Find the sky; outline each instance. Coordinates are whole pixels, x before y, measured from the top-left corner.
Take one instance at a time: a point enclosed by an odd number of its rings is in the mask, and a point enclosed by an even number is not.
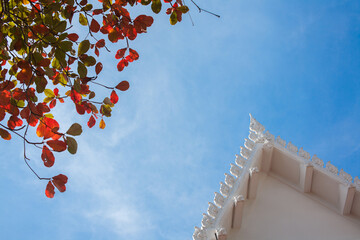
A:
[[[182,240],[191,238],[195,226],[200,226],[202,217],[220,184],[248,134],[249,112],[272,133],[321,158],[348,172],[354,177],[360,174],[360,1],[233,0],[223,1],[196,0],[199,6],[219,14],[219,18],[200,12],[188,1],[194,26],[187,15],[179,25],[171,26],[165,13],[155,16],[155,21],[146,34],[141,35],[130,45],[140,53],[140,58],[120,73],[116,71],[116,61],[113,56],[117,49],[125,47],[124,42],[112,47],[112,53],[102,59],[104,69],[99,81],[112,84],[127,79],[131,85],[129,91],[119,94],[120,99],[104,130],[86,127],[86,119],[79,117],[74,110],[61,104],[54,113],[65,130],[75,121],[84,125],[84,133],[77,139],[79,147],[77,155],[57,154],[55,166],[48,170],[43,166],[39,153],[29,148],[27,152],[33,167],[43,177],[65,173],[69,178],[66,193],[56,192],[54,199],[47,199],[44,194],[46,183],[37,179],[24,163],[21,139],[0,142],[1,154],[0,165],[0,239],[70,239]],[[151,13],[145,8],[139,8],[139,12]]]

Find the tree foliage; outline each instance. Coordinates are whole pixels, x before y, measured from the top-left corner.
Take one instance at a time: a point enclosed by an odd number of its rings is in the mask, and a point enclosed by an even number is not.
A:
[[[65,191],[68,178],[62,174],[49,178],[42,178],[29,166],[29,159],[26,155],[26,146],[30,145],[41,149],[41,158],[45,167],[51,168],[55,163],[55,152],[63,152],[67,150],[72,154],[77,153],[77,144],[75,137],[82,133],[82,126],[75,122],[66,132],[62,131],[58,122],[51,113],[58,105],[67,101],[72,103],[78,114],[86,116],[87,120],[87,125],[90,129],[98,123],[100,129],[105,128],[105,117],[110,117],[114,106],[119,100],[118,94],[128,89],[130,84],[126,81],[114,82],[105,84],[100,82],[98,78],[104,66],[99,60],[100,54],[104,51],[108,50],[107,45],[123,41],[127,47],[117,50],[114,57],[119,61],[116,67],[120,73],[131,63],[139,59],[139,54],[135,49],[131,48],[129,43],[134,40],[141,34],[146,33],[148,28],[153,25],[153,17],[142,14],[130,17],[129,8],[141,5],[149,5],[154,13],[159,13],[164,6],[168,6],[165,13],[169,15],[170,24],[174,25],[182,20],[182,15],[187,13],[189,9],[182,0],[101,0],[90,2],[86,0],[1,0],[0,19],[0,64],[0,136],[5,140],[10,140],[14,134],[23,139],[24,157],[25,162],[39,179],[48,181],[45,193],[48,198],[54,197],[56,187],[61,192]],[[93,89],[95,85],[103,87],[109,91],[108,96],[103,96],[99,98]],[[86,32],[85,36],[79,36],[75,29],[81,26],[85,27]],[[31,128],[36,132],[37,140],[29,139],[28,132]]]

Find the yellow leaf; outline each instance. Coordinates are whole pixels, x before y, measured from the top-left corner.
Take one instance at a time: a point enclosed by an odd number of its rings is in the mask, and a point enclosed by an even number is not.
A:
[[[104,120],[102,118],[99,125],[100,129],[104,129],[106,125],[105,124]]]
[[[45,95],[50,98],[54,98],[55,96],[54,92],[50,89],[45,89],[44,92]]]
[[[42,101],[45,103],[51,102],[50,101],[54,98],[47,97]]]
[[[45,117],[53,119],[54,118],[53,114],[49,113],[44,115]]]

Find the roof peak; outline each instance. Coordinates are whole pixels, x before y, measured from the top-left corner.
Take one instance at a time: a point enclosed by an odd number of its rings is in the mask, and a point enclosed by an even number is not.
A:
[[[268,131],[265,132],[265,127],[253,117],[250,112],[250,123],[249,128],[250,132],[248,138],[245,139],[244,146],[240,146],[240,154],[235,154],[235,164],[231,163],[230,172],[232,174],[225,173],[225,181],[220,183],[220,193],[215,192],[214,203],[209,202],[208,212],[203,214],[203,218],[201,224],[201,228],[195,226],[195,231],[193,235],[193,240],[207,240],[211,238],[221,226],[217,226],[221,218],[224,214],[224,207],[234,198],[239,199],[243,199],[242,196],[236,195],[237,189],[245,178],[246,174],[250,174],[254,171],[260,171],[252,166],[252,162],[255,154],[259,148],[272,148],[275,146],[288,152],[308,165],[312,166],[324,173],[333,177],[345,184],[354,186],[360,191],[360,180],[358,176],[353,179],[351,175],[347,173],[342,169],[340,170],[329,162],[327,162],[324,168],[324,163],[315,153],[311,159],[310,154],[303,149],[296,146],[289,141],[288,143],[279,136],[276,138]]]

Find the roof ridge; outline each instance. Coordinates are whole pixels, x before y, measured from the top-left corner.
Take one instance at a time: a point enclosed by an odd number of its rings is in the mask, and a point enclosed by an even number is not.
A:
[[[286,145],[286,141],[279,136],[276,138],[268,131],[265,132],[265,127],[260,123],[249,113],[250,118],[249,133],[248,138],[245,139],[244,146],[240,146],[240,154],[235,154],[235,164],[230,163],[230,173],[232,174],[225,173],[225,181],[220,183],[220,193],[215,191],[214,203],[209,202],[207,213],[203,213],[203,218],[201,222],[201,228],[195,226],[195,230],[193,234],[193,240],[208,240],[210,235],[224,233],[225,229],[215,229],[217,224],[216,223],[224,213],[223,209],[226,203],[233,198],[239,199],[243,196],[236,196],[235,194],[236,190],[247,171],[258,171],[258,169],[250,169],[254,154],[257,149],[258,143],[262,144],[264,148],[271,147],[275,145],[279,146],[285,149],[290,153],[300,158],[305,162],[336,178],[346,184],[354,186],[359,190],[360,188],[360,178],[357,176],[354,178],[342,169],[339,171],[337,167],[332,164],[328,161],[324,168],[324,161],[315,154],[311,158],[309,153],[305,151],[302,147],[300,149],[289,141]]]

